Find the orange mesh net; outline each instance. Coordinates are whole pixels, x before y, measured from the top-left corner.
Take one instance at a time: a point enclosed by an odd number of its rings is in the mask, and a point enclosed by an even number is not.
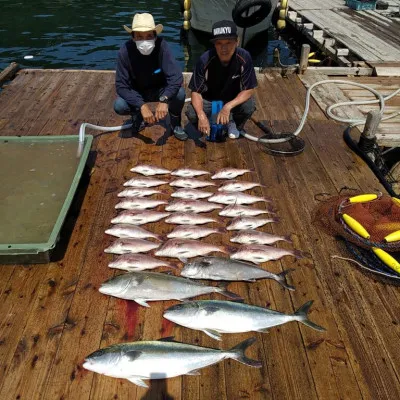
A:
[[[372,246],[381,248],[388,252],[400,251],[400,241],[387,243],[383,240],[386,236],[396,231],[400,230],[400,203],[388,196],[384,195],[375,200],[363,203],[350,204],[348,201],[348,196],[336,196],[324,202],[317,210],[314,217],[314,222],[325,229],[330,234],[339,235],[350,242],[369,250]],[[370,239],[365,239],[351,229],[343,220],[341,213],[347,214],[358,222],[367,230],[370,235]]]
[[[314,216],[314,223],[324,229],[328,234],[341,237],[344,248],[352,255],[353,259],[343,258],[343,259],[355,262],[361,269],[364,273],[373,273],[375,278],[381,280],[385,283],[400,285],[400,273],[390,267],[377,257],[371,249],[371,247],[378,247],[389,253],[396,260],[400,262],[400,240],[387,243],[384,239],[387,235],[400,230],[400,202],[388,196],[381,196],[374,200],[367,202],[350,204],[348,196],[336,196],[324,202],[317,209]],[[359,223],[367,232],[371,236],[367,239],[363,237],[344,222],[343,213],[348,215]],[[341,258],[337,255],[332,258]]]

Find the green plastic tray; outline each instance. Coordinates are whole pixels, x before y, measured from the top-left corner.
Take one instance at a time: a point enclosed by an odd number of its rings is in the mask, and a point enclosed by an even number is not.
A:
[[[36,263],[49,262],[52,249],[56,246],[65,219],[73,199],[84,169],[90,150],[93,139],[91,135],[85,136],[84,148],[80,157],[76,156],[78,145],[78,139],[76,135],[67,136],[0,136],[0,264],[11,263]]]

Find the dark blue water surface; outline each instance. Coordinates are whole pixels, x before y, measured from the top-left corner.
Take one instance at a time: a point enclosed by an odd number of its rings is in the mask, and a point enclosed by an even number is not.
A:
[[[198,57],[209,45],[208,36],[190,33],[189,42],[183,39],[181,30],[183,18],[180,12],[179,0],[121,1],[101,0],[97,1],[91,0],[26,0],[13,2],[8,0],[0,0],[0,71],[14,61],[24,67],[51,68],[99,69],[110,70],[115,69],[115,62],[118,49],[129,37],[121,25],[131,25],[133,15],[137,12],[152,12],[156,22],[164,25],[163,37],[167,39],[181,67],[187,71],[191,71]],[[277,37],[275,32],[271,30],[258,37],[251,51],[256,65],[261,66],[269,65],[272,60],[270,56],[272,47],[267,44]],[[29,61],[23,58],[28,55],[34,56]],[[279,44],[285,48],[284,41]]]

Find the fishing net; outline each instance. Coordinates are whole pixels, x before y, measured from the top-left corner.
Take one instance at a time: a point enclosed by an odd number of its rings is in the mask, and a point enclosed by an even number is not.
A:
[[[380,260],[371,249],[372,247],[382,249],[391,255],[395,260],[400,261],[399,253],[400,249],[400,239],[388,243],[385,239],[388,235],[400,230],[400,202],[396,199],[389,196],[382,195],[373,201],[351,203],[348,196],[336,196],[325,201],[319,206],[314,215],[314,223],[324,229],[328,234],[342,238],[346,249],[362,266],[363,268],[375,273],[391,278],[400,279],[400,274]],[[348,225],[344,219],[342,214],[346,214],[362,226],[369,235],[362,235],[355,231],[353,226]]]
[[[350,204],[348,201],[348,196],[337,196],[322,203],[315,213],[314,220],[329,233],[339,235],[345,239],[357,245],[368,249],[372,247],[376,247],[381,248],[386,251],[400,251],[400,241],[386,243],[384,238],[395,231],[400,230],[400,203],[389,196],[382,196],[375,200],[363,203],[358,203]],[[370,235],[369,239],[362,237],[351,229],[343,220],[342,215],[343,213],[347,214],[361,224]]]

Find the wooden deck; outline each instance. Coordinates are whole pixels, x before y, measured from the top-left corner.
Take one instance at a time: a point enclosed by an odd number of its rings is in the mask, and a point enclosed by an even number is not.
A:
[[[326,110],[331,104],[335,103],[351,101],[367,101],[376,99],[374,94],[363,88],[348,84],[325,84],[318,86],[312,91],[312,95],[323,110]],[[329,77],[315,71],[308,72],[304,75],[301,75],[301,79],[308,87],[317,81],[339,79],[343,81],[355,82],[366,85],[376,90],[384,96],[388,96],[400,87],[400,77]],[[400,146],[400,114],[392,118],[381,122],[378,129],[376,136],[377,141],[380,146],[391,147]],[[339,117],[357,119],[366,119],[367,113],[372,110],[379,110],[379,104],[369,104],[337,108],[336,112]],[[385,103],[384,117],[391,114],[400,113],[400,93]],[[362,132],[364,125],[359,125],[357,128]]]
[[[390,8],[384,11],[375,10],[363,11],[355,11],[346,6],[344,0],[289,0],[289,6],[288,21],[304,34],[317,45],[335,58],[340,65],[349,65],[355,61],[364,61],[368,63],[400,63],[400,18],[390,17],[399,10],[400,0],[389,0]]]
[[[400,399],[400,346],[400,288],[380,283],[366,276],[347,263],[330,259],[331,255],[341,253],[336,241],[313,225],[312,218],[320,194],[336,195],[344,189],[351,193],[376,191],[382,188],[366,165],[346,147],[342,139],[343,127],[327,119],[313,100],[308,121],[301,135],[307,143],[305,151],[294,158],[273,158],[260,151],[256,145],[243,139],[201,147],[199,141],[178,142],[170,136],[161,147],[159,140],[165,130],[161,127],[147,128],[142,134],[157,143],[147,144],[139,138],[120,139],[116,133],[96,134],[92,151],[97,155],[85,196],[63,259],[47,265],[1,266],[0,283],[0,399],[78,399],[292,399]],[[256,168],[253,178],[266,186],[261,191],[258,187],[253,193],[271,196],[282,222],[266,228],[280,234],[291,234],[295,247],[311,254],[308,258],[295,262],[290,258],[268,264],[273,272],[292,267],[296,269],[288,280],[297,287],[295,292],[286,291],[274,282],[232,283],[228,289],[242,295],[246,302],[291,313],[309,299],[315,300],[310,318],[327,329],[327,333],[320,333],[294,322],[271,330],[268,334],[225,335],[223,342],[217,342],[200,332],[174,326],[162,318],[162,312],[174,302],[153,302],[149,309],[98,293],[99,284],[117,273],[106,266],[111,257],[102,251],[112,240],[103,233],[115,213],[114,207],[121,184],[133,175],[128,168],[140,162],[175,168],[185,165],[213,170],[228,166]],[[0,135],[47,135],[76,134],[82,121],[112,127],[123,122],[111,109],[114,98],[114,74],[110,72],[66,71],[20,71],[18,75],[0,94]],[[119,342],[158,338],[172,335],[184,342],[227,349],[248,337],[256,336],[257,340],[248,353],[250,357],[262,360],[263,369],[253,369],[231,360],[203,369],[200,376],[186,376],[152,383],[149,390],[137,387],[128,381],[106,377],[83,370],[82,363],[85,356],[102,347]],[[296,126],[302,113],[305,89],[296,74],[283,79],[280,75],[266,74],[259,77],[256,117],[270,121],[278,129],[290,129]],[[151,227],[160,234],[172,228],[163,223]],[[256,126],[248,122],[247,130],[258,135]],[[227,236],[218,237],[222,244],[229,244]]]

